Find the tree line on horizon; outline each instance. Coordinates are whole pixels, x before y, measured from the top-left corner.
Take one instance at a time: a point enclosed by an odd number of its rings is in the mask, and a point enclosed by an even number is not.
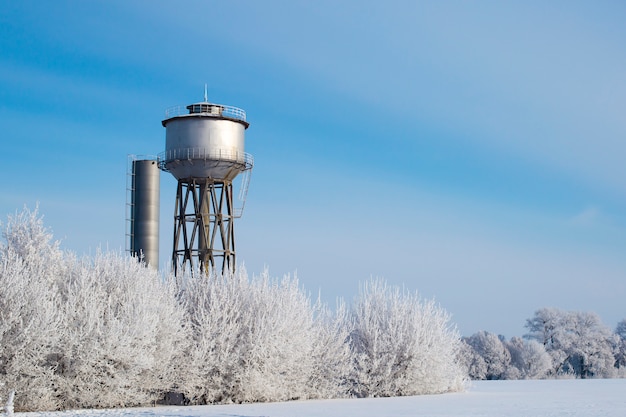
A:
[[[561,378],[603,378],[626,377],[626,319],[620,321],[614,331],[602,323],[598,315],[592,312],[566,311],[555,308],[543,308],[536,311],[533,316],[526,321],[527,334],[522,337],[512,337],[509,341],[503,336],[481,331],[463,339],[462,356],[470,378],[476,380]]]

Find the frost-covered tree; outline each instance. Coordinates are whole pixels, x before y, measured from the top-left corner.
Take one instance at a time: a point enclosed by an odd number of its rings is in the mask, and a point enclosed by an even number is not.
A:
[[[511,360],[511,356],[501,338],[495,334],[484,331],[481,331],[469,337],[464,340],[482,360],[485,368],[483,376],[476,373],[481,370],[480,361],[475,364],[476,370],[473,375],[474,379],[485,379],[489,380],[506,379],[506,373],[510,365]]]
[[[236,274],[206,276],[198,273],[185,277],[182,295],[187,312],[187,320],[192,336],[187,365],[189,371],[182,386],[184,395],[193,403],[273,401],[317,397],[310,384],[325,385],[320,379],[323,375],[316,371],[316,366],[325,365],[318,362],[327,353],[336,348],[333,340],[325,342],[318,340],[321,329],[315,324],[313,308],[309,298],[299,287],[298,280],[287,277],[279,281],[270,279],[267,271],[260,276],[249,280],[244,269],[240,267]],[[320,351],[325,346],[331,349],[324,353]],[[334,331],[331,326],[328,331]]]
[[[551,374],[556,375],[570,373],[582,378],[597,377],[612,377],[616,374],[614,349],[616,345],[616,336],[603,324],[595,313],[564,311],[552,308],[546,308],[536,311],[534,317],[527,320],[526,326],[529,330],[527,337],[536,340],[543,345],[552,358],[552,365]]]
[[[93,261],[89,259],[78,260],[70,254],[62,252],[45,227],[37,212],[26,209],[22,213],[11,217],[3,231],[4,244],[0,245],[0,374],[6,390],[14,389],[21,394],[16,398],[15,407],[21,410],[47,410],[74,407],[110,407],[124,405],[148,404],[159,398],[176,377],[173,373],[176,354],[182,349],[177,345],[185,341],[182,323],[182,310],[175,297],[172,287],[165,284],[155,272],[143,267],[133,259],[113,254],[99,254]]]
[[[470,379],[475,380],[483,380],[487,379],[487,364],[481,355],[471,346],[467,342],[467,338],[463,338],[461,344],[461,348],[458,355],[460,363],[462,363]]]
[[[545,377],[551,368],[552,361],[550,356],[546,351],[543,345],[533,340],[524,340],[518,337],[513,337],[510,341],[506,341],[503,336],[497,336],[491,333],[482,331],[463,339],[466,346],[463,350],[463,359],[471,379],[479,380],[490,379],[535,379]]]
[[[186,334],[183,325],[183,311],[176,299],[175,287],[163,281],[156,271],[142,265],[132,258],[113,253],[98,253],[93,260],[85,259],[75,262],[72,270],[60,287],[60,303],[59,310],[63,319],[59,338],[50,357],[55,369],[53,381],[55,393],[61,403],[61,408],[92,407],[97,408],[148,404],[160,398],[163,392],[175,388],[170,385],[178,379],[177,366],[186,343]]]
[[[387,286],[383,280],[374,280],[364,286],[355,301],[352,312],[352,330],[350,336],[350,344],[352,352],[353,372],[351,379],[353,394],[360,397],[409,395],[438,393],[461,390],[466,376],[463,366],[458,360],[458,352],[461,346],[460,338],[456,330],[451,326],[449,314],[434,302],[421,300],[417,294],[412,294]]]
[[[4,242],[0,244],[0,250],[3,254],[12,253],[16,254],[21,259],[29,264],[34,266],[34,262],[48,263],[46,278],[51,279],[59,275],[59,271],[57,268],[64,266],[63,257],[63,252],[59,249],[60,241],[54,241],[52,232],[44,226],[43,216],[39,214],[38,206],[33,211],[25,207],[22,211],[8,216],[7,224],[3,227],[2,234]]]
[[[510,341],[505,343],[505,346],[510,353],[511,363],[505,375],[507,379],[536,379],[545,378],[551,369],[552,361],[550,356],[546,351],[544,346],[535,340],[525,340],[518,337],[513,337]]]
[[[31,211],[26,208],[21,212],[9,217],[6,224],[2,228],[2,235],[4,242],[0,243],[0,380],[5,383],[0,387],[0,397],[7,398],[11,389],[28,395],[19,395],[15,404],[18,409],[46,409],[55,408],[56,404],[48,383],[54,374],[54,368],[49,362],[50,349],[58,342],[62,321],[57,307],[59,303],[58,293],[55,289],[59,278],[67,269],[57,242],[52,241],[52,235],[43,225],[42,219],[37,210]]]
[[[335,398],[349,396],[351,388],[347,381],[351,371],[350,348],[348,343],[350,330],[348,310],[343,300],[339,300],[334,311],[332,311],[318,300],[314,308],[315,316],[313,342],[311,355],[313,362],[312,371],[307,382],[309,389],[308,398]]]
[[[242,398],[245,401],[271,401],[307,398],[307,383],[313,367],[312,348],[315,334],[313,330],[313,312],[309,298],[300,288],[297,279],[286,277],[280,281],[271,280],[266,270],[261,276],[252,279],[248,301],[248,309],[254,316],[249,332],[247,363],[243,368],[243,374],[248,385]]]
[[[625,340],[626,340],[626,319],[622,319],[617,325],[616,328],[615,333],[620,339]]]
[[[617,324],[615,332],[616,336],[616,345],[615,354],[616,362],[615,364],[622,376],[624,376],[624,372],[626,372],[626,319],[623,319]]]

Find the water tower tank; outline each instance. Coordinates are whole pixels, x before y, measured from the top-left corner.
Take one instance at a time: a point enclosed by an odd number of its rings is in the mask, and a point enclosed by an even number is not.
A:
[[[244,152],[244,131],[249,127],[244,110],[233,107],[205,102],[201,102],[186,106],[188,112],[184,112],[180,106],[166,110],[166,119],[161,122],[166,129],[166,151],[159,156],[161,168],[169,172],[178,180],[193,178],[206,178],[231,181],[240,173],[251,167],[253,158]]]

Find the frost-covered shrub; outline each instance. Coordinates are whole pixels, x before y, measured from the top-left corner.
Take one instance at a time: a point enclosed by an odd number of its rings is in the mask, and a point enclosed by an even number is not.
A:
[[[53,242],[51,233],[43,227],[43,222],[36,209],[32,211],[25,209],[20,213],[8,217],[8,221],[1,230],[4,242],[0,244],[0,380],[4,383],[0,388],[0,397],[7,398],[11,390],[15,390],[22,394],[17,397],[15,405],[17,409],[48,409],[57,407],[54,395],[50,389],[49,382],[53,375],[54,369],[48,362],[50,350],[58,341],[62,320],[57,308],[59,304],[56,282],[67,268],[57,242]]]
[[[458,360],[458,351],[461,346],[460,338],[456,330],[451,326],[449,314],[434,302],[421,300],[417,294],[410,294],[388,286],[380,279],[368,283],[363,287],[353,306],[350,340],[353,368],[351,379],[353,394],[360,397],[429,394],[461,390],[466,376],[463,366]]]
[[[333,332],[332,324],[317,324],[309,297],[299,288],[297,279],[286,277],[280,281],[270,279],[267,272],[249,281],[245,270],[240,269],[237,273],[224,276],[217,274],[208,277],[198,273],[185,277],[183,284],[182,298],[187,311],[187,322],[192,334],[192,342],[185,367],[189,370],[181,386],[183,393],[193,403],[272,401],[318,397],[321,391],[329,385],[328,381],[334,374],[322,375],[320,368],[328,366],[329,357],[337,345],[333,340],[322,340],[318,337],[325,332]]]
[[[85,407],[110,407],[124,405],[147,404],[157,399],[176,377],[171,363],[179,362],[176,356],[182,349],[179,345],[186,340],[182,323],[182,311],[175,297],[174,287],[166,285],[156,273],[140,265],[136,260],[114,254],[98,254],[94,260],[86,259],[80,260],[59,250],[37,213],[26,210],[10,218],[3,232],[4,244],[0,245],[0,376],[6,390],[14,389],[19,393],[14,404],[17,410],[43,410]]]
[[[547,376],[551,368],[552,363],[550,355],[546,351],[544,346],[535,340],[524,340],[518,337],[513,337],[510,341],[505,343],[505,347],[510,351],[511,363],[509,368],[506,372],[506,379],[540,379]]]
[[[471,375],[475,379],[484,379],[491,380],[506,379],[506,373],[510,365],[511,357],[509,352],[503,342],[501,338],[494,334],[484,331],[480,331],[464,340],[484,362],[485,366],[485,370],[484,375]]]
[[[183,312],[176,300],[175,287],[164,283],[158,273],[142,265],[132,258],[113,253],[98,253],[93,260],[85,259],[75,263],[71,273],[60,287],[60,312],[63,318],[59,341],[54,347],[50,361],[54,364],[55,374],[53,380],[54,390],[61,403],[61,408],[125,406],[147,404],[158,399],[176,379],[176,364],[180,359],[182,344],[186,339],[182,322]]]
[[[487,364],[481,355],[471,346],[467,342],[467,338],[462,338],[461,347],[458,354],[458,360],[463,366],[467,373],[469,378],[473,380],[483,380],[487,379]]]
[[[349,313],[344,302],[339,300],[334,312],[318,301],[315,307],[314,335],[311,355],[313,362],[312,372],[307,383],[309,389],[308,398],[339,398],[349,396],[352,387],[348,384],[348,378],[351,372],[351,354],[349,344],[349,336],[351,328],[349,324]]]
[[[626,377],[626,319],[622,319],[617,325],[616,328],[615,333],[617,337],[616,339],[615,358],[616,358],[615,365],[618,369],[619,377]]]

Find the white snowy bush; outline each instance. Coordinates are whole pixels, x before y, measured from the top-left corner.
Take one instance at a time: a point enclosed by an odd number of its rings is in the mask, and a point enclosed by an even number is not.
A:
[[[616,366],[618,369],[618,376],[623,378],[626,377],[626,319],[623,319],[617,324],[616,328],[615,333],[617,337],[616,342],[615,354],[616,358]]]
[[[186,338],[183,325],[183,312],[176,300],[175,287],[164,284],[158,273],[129,257],[113,253],[98,253],[93,260],[85,259],[74,263],[74,268],[60,287],[60,313],[63,319],[61,331],[50,360],[56,370],[53,380],[54,390],[63,408],[89,407],[96,408],[147,404],[160,398],[164,391],[171,389],[168,385],[176,380],[176,364],[180,359]]]
[[[113,254],[98,254],[93,261],[89,259],[78,260],[70,254],[61,252],[36,211],[26,210],[10,218],[3,232],[5,243],[0,246],[0,374],[6,390],[13,389],[21,393],[16,400],[15,407],[20,410],[44,410],[83,407],[109,407],[127,405],[147,404],[159,398],[169,387],[169,381],[175,380],[173,363],[185,340],[182,323],[182,312],[171,286],[166,285],[155,272],[143,267],[134,259]]]
[[[474,364],[475,368],[470,375],[473,379],[485,379],[490,380],[507,379],[506,374],[511,362],[511,356],[501,338],[494,334],[484,331],[480,331],[469,337],[464,339],[465,343],[472,348],[474,354],[481,359],[474,359]]]
[[[340,398],[349,396],[351,392],[351,387],[348,380],[352,370],[351,357],[349,342],[349,337],[351,329],[348,310],[343,300],[338,300],[335,310],[332,311],[318,300],[315,306],[314,336],[311,355],[313,362],[312,372],[307,383],[309,390],[308,398]]]
[[[466,338],[462,338],[461,345],[458,355],[458,359],[468,376],[472,380],[486,380],[487,366],[484,360],[471,346],[467,344]]]
[[[187,312],[187,321],[193,337],[185,367],[189,370],[181,386],[183,392],[191,403],[275,401],[337,395],[336,375],[342,368],[330,369],[329,365],[338,362],[333,356],[342,354],[342,342],[337,343],[335,338],[340,332],[333,321],[316,321],[315,310],[308,297],[299,287],[297,279],[287,277],[279,281],[270,279],[267,271],[260,276],[249,280],[243,268],[234,274],[206,276],[200,273],[185,276],[182,296]]]
[[[57,242],[53,242],[51,233],[43,227],[43,222],[36,209],[32,211],[25,209],[20,213],[8,217],[8,222],[2,227],[2,236],[5,242],[0,243],[0,365],[1,397],[7,398],[11,389],[28,395],[19,395],[15,404],[18,409],[49,409],[57,407],[49,382],[53,376],[55,370],[47,363],[51,348],[58,342],[62,321],[57,307],[59,303],[56,287],[58,280],[67,269]]]
[[[525,340],[518,337],[514,337],[508,342],[504,344],[510,353],[511,360],[511,364],[505,375],[507,379],[540,379],[546,377],[551,370],[552,360],[542,344],[534,340]]]
[[[418,295],[387,286],[383,280],[372,280],[363,287],[353,306],[350,340],[352,353],[353,371],[350,379],[352,394],[361,397],[410,395],[439,393],[462,390],[466,376],[463,366],[458,360],[458,352],[461,346],[460,338],[456,330],[450,325],[450,315],[432,300],[423,301]]]

